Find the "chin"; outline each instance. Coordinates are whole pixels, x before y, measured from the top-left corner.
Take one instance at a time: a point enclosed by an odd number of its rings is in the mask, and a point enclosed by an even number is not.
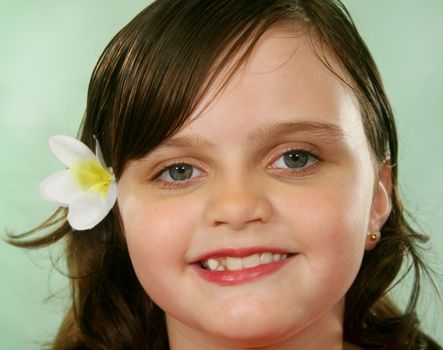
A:
[[[263,314],[258,317],[229,319],[226,318],[219,323],[213,324],[213,329],[207,329],[208,333],[212,333],[216,337],[224,340],[225,342],[239,346],[246,347],[268,346],[285,340],[297,332],[297,328],[293,323],[285,322],[280,319],[276,319],[265,314]]]

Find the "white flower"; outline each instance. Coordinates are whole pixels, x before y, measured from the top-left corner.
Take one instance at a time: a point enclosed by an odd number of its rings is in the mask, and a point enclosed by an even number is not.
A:
[[[96,145],[96,155],[84,144],[76,139],[68,136],[56,135],[49,140],[50,149],[58,160],[65,165],[67,169],[57,172],[43,180],[40,186],[40,192],[44,199],[57,203],[60,207],[68,207],[68,221],[73,229],[80,230],[86,230],[95,226],[105,217],[115,204],[117,196],[117,188],[115,178],[111,168],[106,168],[98,141]]]

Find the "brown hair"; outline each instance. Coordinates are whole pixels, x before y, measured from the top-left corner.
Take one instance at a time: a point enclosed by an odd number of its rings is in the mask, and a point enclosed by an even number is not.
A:
[[[420,331],[415,311],[420,288],[421,273],[428,271],[418,253],[418,245],[427,240],[407,223],[397,188],[397,137],[393,115],[376,66],[346,9],[339,0],[157,0],[138,15],[114,37],[101,56],[90,81],[86,111],[80,134],[80,139],[92,148],[95,135],[100,142],[106,162],[112,166],[118,180],[129,160],[138,159],[157,146],[181,127],[222,70],[229,66],[231,75],[243,64],[263,33],[275,24],[286,22],[299,24],[339,59],[352,79],[350,85],[359,101],[366,135],[376,160],[381,164],[389,157],[392,167],[392,211],[381,232],[382,238],[377,247],[365,254],[359,274],[347,294],[344,323],[344,333],[346,340],[364,347],[381,347],[389,349],[435,349],[440,348]],[[112,212],[97,226],[88,232],[74,232],[66,221],[65,209],[60,209],[41,226],[25,234],[10,237],[9,241],[17,246],[29,248],[46,246],[62,238],[66,239],[66,251],[72,290],[72,305],[66,316],[53,345],[55,349],[166,349],[168,345],[163,312],[150,300],[137,280],[128,255],[117,205]],[[414,287],[405,312],[398,311],[385,295],[396,279],[402,265],[408,256],[414,276]],[[49,228],[51,232],[30,240],[29,236]],[[327,60],[317,45],[312,45],[327,66]]]

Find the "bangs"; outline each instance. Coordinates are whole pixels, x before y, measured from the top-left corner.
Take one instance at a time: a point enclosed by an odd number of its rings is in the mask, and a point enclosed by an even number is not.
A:
[[[142,12],[117,34],[102,54],[91,79],[88,95],[87,109],[82,132],[82,141],[92,145],[94,134],[100,140],[106,162],[113,167],[118,179],[129,160],[140,158],[171,136],[182,126],[216,78],[229,66],[228,73],[220,84],[221,88],[248,57],[255,44],[266,30],[274,24],[295,15],[291,2],[270,1],[215,1],[179,0],[173,1],[157,1]]]
[[[95,135],[102,145],[104,157],[108,165],[112,166],[118,180],[128,161],[141,158],[179,130],[194,111],[210,88],[217,94],[247,59],[257,42],[266,31],[276,24],[282,24],[285,29],[296,31],[306,27],[309,35],[314,35],[334,53],[352,79],[355,93],[360,104],[365,132],[376,159],[381,163],[389,153],[394,165],[397,155],[395,122],[376,66],[348,13],[340,1],[303,0],[157,0],[137,16],[115,36],[102,55],[93,73],[89,88],[86,112],[81,131],[81,140],[92,147]]]

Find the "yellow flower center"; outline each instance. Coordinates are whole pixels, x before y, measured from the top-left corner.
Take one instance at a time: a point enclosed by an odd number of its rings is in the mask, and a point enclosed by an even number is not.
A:
[[[99,164],[97,160],[93,159],[87,159],[79,162],[71,168],[74,178],[79,186],[84,190],[89,191],[100,193],[102,198],[105,199],[108,191],[110,187],[112,180],[112,174],[108,170],[104,168]]]

